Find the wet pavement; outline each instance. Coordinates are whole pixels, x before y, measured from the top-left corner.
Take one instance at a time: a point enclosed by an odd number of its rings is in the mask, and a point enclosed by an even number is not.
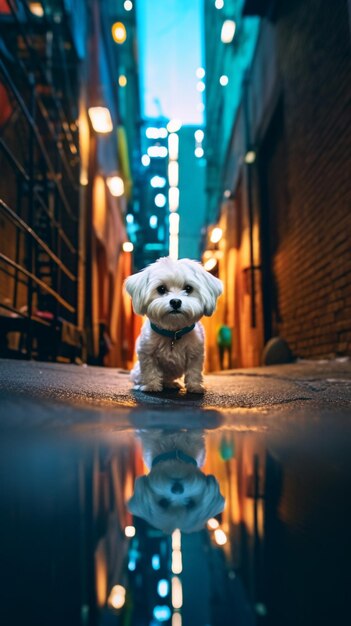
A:
[[[31,624],[38,626],[74,625],[187,626],[306,626],[349,623],[351,453],[350,448],[351,398],[351,368],[349,362],[311,363],[238,371],[206,377],[208,390],[204,397],[168,391],[149,395],[131,391],[126,372],[66,365],[2,361],[0,365],[1,449],[0,459],[1,579],[0,623],[4,626]]]

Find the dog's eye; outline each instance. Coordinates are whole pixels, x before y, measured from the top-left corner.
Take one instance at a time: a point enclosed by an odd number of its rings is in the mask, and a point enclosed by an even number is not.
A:
[[[157,291],[160,295],[164,295],[165,294],[167,290],[165,286],[163,285],[159,285],[161,286],[157,287]]]
[[[190,285],[185,285],[184,287],[184,291],[188,294],[192,293],[193,289],[194,288]]]
[[[163,509],[167,509],[169,507],[170,503],[166,498],[162,498],[158,503],[161,508]]]

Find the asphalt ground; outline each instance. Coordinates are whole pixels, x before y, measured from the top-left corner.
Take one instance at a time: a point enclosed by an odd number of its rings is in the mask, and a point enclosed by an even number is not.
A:
[[[323,417],[337,414],[347,418],[351,411],[351,362],[347,358],[333,361],[303,361],[292,364],[222,372],[205,376],[206,392],[203,396],[174,391],[148,394],[133,390],[127,371],[116,369],[30,361],[0,360],[0,429],[4,430],[16,428],[33,429],[58,429],[66,426],[90,429],[122,429],[132,425],[138,427],[168,423],[205,428],[217,418],[235,425],[271,421],[273,417],[294,418],[300,414]]]

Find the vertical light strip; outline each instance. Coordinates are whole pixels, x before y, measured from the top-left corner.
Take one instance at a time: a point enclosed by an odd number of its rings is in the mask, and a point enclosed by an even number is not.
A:
[[[168,154],[169,158],[168,171],[168,178],[169,188],[168,195],[170,216],[169,217],[169,255],[172,259],[177,260],[179,256],[179,215],[174,213],[179,209],[179,189],[178,185],[179,181],[179,167],[178,163],[179,147],[179,135],[175,132],[171,132],[168,137]]]
[[[180,222],[179,214],[174,212],[175,213],[170,213],[169,218],[169,256],[174,260],[178,260],[179,248],[179,220]]]
[[[177,576],[173,576],[172,579],[172,605],[174,609],[179,609],[182,607],[183,603],[183,597],[182,584],[180,578]]]

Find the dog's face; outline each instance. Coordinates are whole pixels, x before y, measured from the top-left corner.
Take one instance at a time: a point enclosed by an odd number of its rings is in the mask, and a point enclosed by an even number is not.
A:
[[[204,270],[201,264],[188,259],[182,259],[175,261],[168,257],[160,259],[140,272],[128,278],[125,284],[127,291],[132,298],[133,308],[137,314],[145,315],[154,323],[164,328],[172,330],[187,326],[197,321],[204,315],[210,316],[215,309],[217,299],[222,292],[222,284],[220,280]]]
[[[197,467],[175,460],[170,460],[155,466],[147,476],[140,477],[136,480],[134,494],[128,503],[128,507],[131,513],[142,518],[150,524],[166,533],[170,533],[177,528],[188,533],[197,531],[203,528],[208,519],[220,513],[224,507],[224,499],[220,492],[218,482],[214,476],[205,474]]]

